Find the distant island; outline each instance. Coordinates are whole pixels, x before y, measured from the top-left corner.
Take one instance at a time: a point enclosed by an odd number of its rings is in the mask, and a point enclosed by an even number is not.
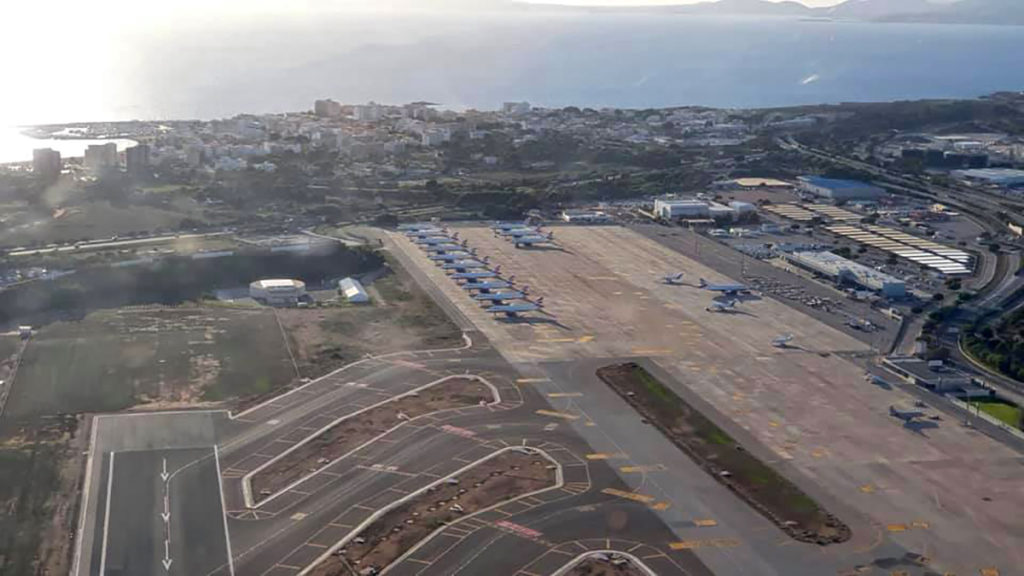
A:
[[[1024,2],[1017,0],[962,0],[941,3],[931,0],[847,0],[835,6],[822,8],[812,8],[795,1],[771,2],[767,0],[728,0],[706,1],[700,3],[660,6],[590,6],[586,7],[562,5],[555,0],[547,4],[530,4],[515,2],[519,7],[534,10],[561,10],[603,12],[652,12],[703,15],[737,15],[801,17],[816,20],[843,20],[881,22],[1024,25]]]

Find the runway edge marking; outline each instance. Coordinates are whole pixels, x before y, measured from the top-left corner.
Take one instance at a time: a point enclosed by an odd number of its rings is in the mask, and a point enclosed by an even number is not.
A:
[[[443,477],[376,511],[304,568],[297,576],[306,576],[318,565],[328,558],[374,522],[389,512],[450,478],[454,478],[468,470],[501,454],[510,451],[517,451],[532,454],[539,454],[556,466],[556,482],[551,486],[510,499],[479,510],[454,522],[440,527],[426,536],[402,555],[393,561],[389,566],[396,566],[429,542],[436,536],[451,527],[469,521],[476,520],[478,516],[504,505],[551,490],[558,490],[564,485],[563,466],[543,449],[532,447],[512,446],[497,450]]]

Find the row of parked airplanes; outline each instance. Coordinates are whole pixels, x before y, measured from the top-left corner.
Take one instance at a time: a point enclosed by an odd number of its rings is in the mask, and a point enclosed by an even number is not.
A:
[[[467,241],[460,239],[459,233],[431,224],[406,224],[398,228],[412,241],[427,253],[429,259],[437,264],[475,300],[487,306],[486,311],[493,314],[514,318],[524,313],[543,311],[543,298],[530,299],[528,285],[517,288],[514,275],[503,279],[500,265],[492,266],[489,257],[478,258],[476,248],[470,248]],[[509,224],[497,223],[492,227],[496,235],[504,236],[515,242],[517,247],[553,242],[553,234],[542,235],[537,228],[531,228],[523,224]]]

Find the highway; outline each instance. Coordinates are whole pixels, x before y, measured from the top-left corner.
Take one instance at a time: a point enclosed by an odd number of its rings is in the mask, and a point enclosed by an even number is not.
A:
[[[114,239],[84,242],[36,249],[19,249],[6,253],[9,257],[31,256],[55,253],[74,252],[82,252],[95,250],[112,249],[134,246],[165,243],[186,240],[213,237],[234,234],[231,232],[216,232],[212,233],[151,236],[142,238],[123,239],[125,240]]]

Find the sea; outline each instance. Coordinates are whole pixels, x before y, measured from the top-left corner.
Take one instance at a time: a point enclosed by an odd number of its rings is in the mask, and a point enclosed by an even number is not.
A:
[[[637,108],[700,105],[731,108],[906,99],[975,97],[997,91],[1024,91],[1024,27],[1002,26],[866,23],[757,17],[715,17],[695,15],[521,12],[497,13],[420,13],[402,15],[363,13],[247,20],[197,19],[158,29],[140,28],[103,35],[90,28],[70,55],[65,49],[59,73],[44,75],[4,95],[0,125],[139,119],[210,119],[238,114],[309,110],[314,99],[331,98],[345,103],[430,101],[451,109],[496,109],[503,101],[526,100],[539,106],[622,107]],[[30,143],[0,142],[0,162],[31,158]],[[62,42],[51,37],[39,43]]]

